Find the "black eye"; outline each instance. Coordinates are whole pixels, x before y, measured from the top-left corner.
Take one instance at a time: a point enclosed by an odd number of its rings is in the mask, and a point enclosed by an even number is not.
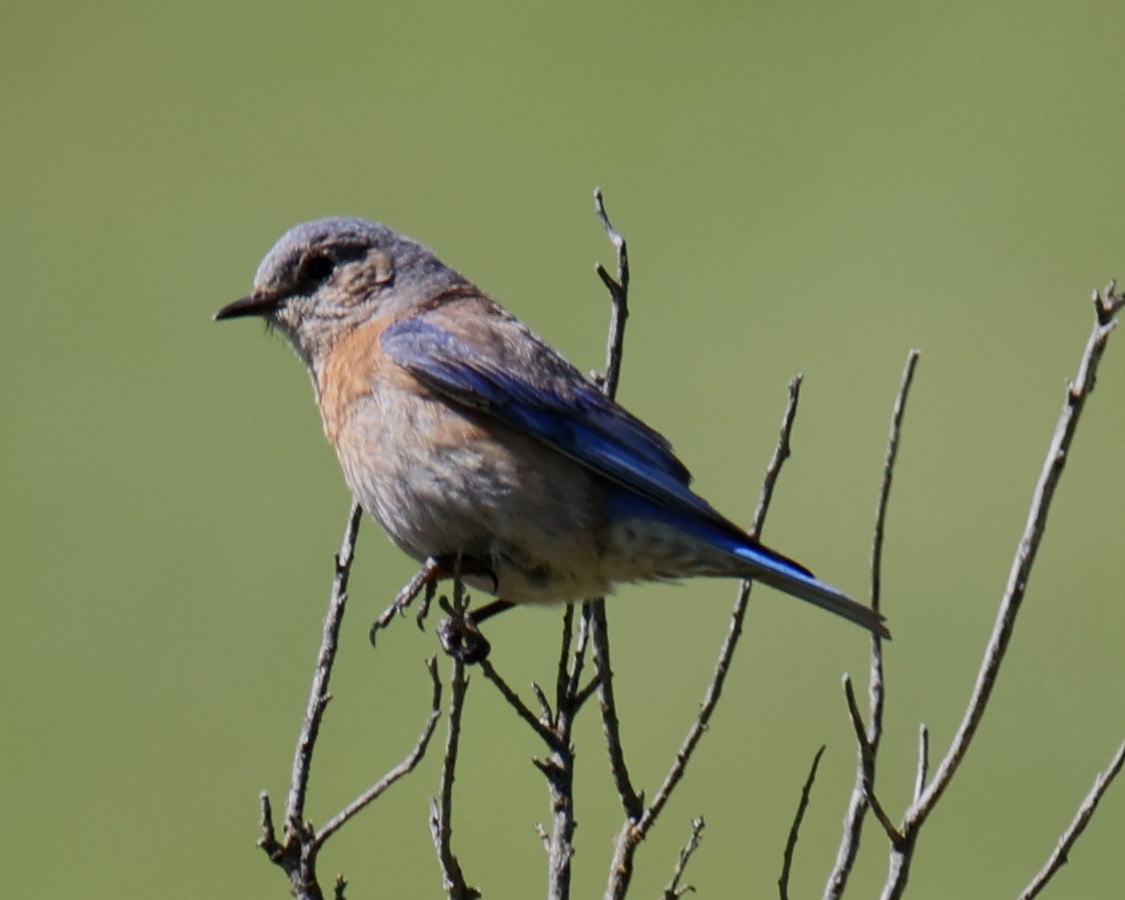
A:
[[[305,256],[301,261],[298,272],[298,279],[302,287],[313,289],[317,288],[329,279],[335,269],[335,260],[326,253],[314,251]]]

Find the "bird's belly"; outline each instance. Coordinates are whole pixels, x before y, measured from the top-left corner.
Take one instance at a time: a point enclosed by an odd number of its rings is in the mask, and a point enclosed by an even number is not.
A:
[[[470,585],[513,602],[540,602],[579,599],[608,592],[612,581],[605,569],[604,485],[576,463],[527,436],[480,414],[450,406],[438,399],[410,396],[380,407],[379,414],[354,417],[341,431],[336,447],[348,485],[364,509],[379,522],[393,542],[416,560],[461,555],[488,568],[490,575],[465,578]]]

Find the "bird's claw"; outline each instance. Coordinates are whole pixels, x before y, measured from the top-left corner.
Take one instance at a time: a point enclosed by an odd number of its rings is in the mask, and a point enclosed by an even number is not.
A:
[[[456,658],[469,665],[481,662],[490,654],[491,644],[478,629],[470,614],[463,613],[448,616],[441,619],[437,628],[438,638],[445,653]]]

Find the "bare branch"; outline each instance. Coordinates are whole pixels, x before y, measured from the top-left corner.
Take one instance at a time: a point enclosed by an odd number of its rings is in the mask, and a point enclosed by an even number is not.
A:
[[[305,715],[296,748],[286,809],[286,828],[300,828],[303,820],[308,781],[315,745],[325,709],[330,699],[328,688],[338,646],[339,635],[347,600],[347,587],[362,511],[360,505],[353,500],[340,550],[335,559],[335,574],[329,602],[329,610],[324,623],[322,639]]]
[[[362,511],[358,503],[352,502],[341,547],[335,558],[333,583],[306,710],[296,745],[284,820],[284,843],[278,843],[275,834],[270,801],[265,791],[260,796],[262,833],[258,843],[272,861],[283,869],[289,878],[295,895],[302,900],[322,900],[323,894],[317,880],[316,859],[319,846],[312,826],[304,821],[304,810],[313,755],[324,713],[330,698],[329,684],[337,650],[339,635],[347,600],[347,588]]]
[[[458,752],[462,716],[468,684],[465,661],[459,653],[453,653],[450,686],[450,701],[446,747],[442,768],[439,798],[431,801],[430,827],[443,878],[443,888],[452,900],[475,900],[481,896],[477,890],[466,883],[459,862],[452,849],[452,819],[453,789]],[[454,581],[454,594],[451,612],[459,627],[463,627],[463,620],[468,603],[464,595],[459,570]]]
[[[604,600],[590,601],[593,659],[599,675],[598,683],[604,732],[615,786],[627,817],[631,822],[639,819],[643,810],[643,801],[634,789],[624,757],[624,751],[621,741],[609,653],[608,623],[605,614]]]
[[[482,669],[521,718],[542,738],[552,752],[547,759],[533,761],[548,780],[552,812],[552,826],[550,836],[540,825],[540,833],[549,854],[548,897],[559,900],[568,896],[575,824],[573,812],[573,750],[570,737],[574,718],[591,692],[580,688],[588,645],[592,640],[598,675],[594,682],[601,692],[604,727],[616,778],[631,794],[617,727],[608,641],[608,631],[603,600],[597,599],[583,603],[583,613],[574,636],[574,604],[568,604],[564,611],[561,643],[556,672],[554,713],[539,684],[533,686],[543,715],[537,717],[486,661]],[[609,221],[600,190],[594,192],[596,212],[617,253],[617,278],[612,278],[601,264],[596,267],[599,275],[611,294],[612,308],[605,374],[594,377],[604,393],[612,399],[619,384],[627,306],[629,270],[626,243]]]
[[[603,598],[595,598],[584,603],[584,615],[588,622],[595,666],[597,671],[603,725],[614,781],[627,817],[634,820],[641,815],[642,803],[632,784],[624,757],[617,717],[606,612]],[[625,325],[628,315],[628,293],[630,274],[626,240],[609,221],[600,187],[594,191],[595,209],[605,231],[616,251],[617,263],[617,278],[612,278],[601,264],[597,265],[597,272],[611,295],[612,313],[608,339],[606,372],[601,386],[604,394],[611,399],[615,397],[620,379]]]
[[[788,836],[783,854],[783,862],[782,869],[778,882],[780,900],[788,900],[789,895],[788,891],[789,881],[793,857],[799,837],[799,832],[809,801],[812,787],[814,783],[820,761],[826,749],[826,745],[821,745],[812,762],[809,773],[803,786],[798,806]]]
[[[1071,382],[1034,491],[1025,527],[1012,562],[1008,580],[965,714],[947,752],[940,762],[930,782],[906,812],[900,829],[904,840],[893,849],[883,895],[888,900],[901,897],[907,883],[917,834],[948,786],[964,758],[985,712],[1012,636],[1038,550],[1043,537],[1055,492],[1065,467],[1085,404],[1095,385],[1097,370],[1116,322],[1115,316],[1125,305],[1125,296],[1116,293],[1116,282],[1111,282],[1104,294],[1094,291],[1093,298],[1096,321],[1081,357],[1075,379]]]
[[[705,692],[698,715],[690,727],[672,764],[653,800],[638,821],[627,818],[615,840],[615,849],[605,898],[623,898],[631,879],[636,848],[651,828],[683,775],[694,751],[706,730],[721,695],[734,653],[741,636],[753,581],[747,580],[741,583],[731,615],[727,634],[719,651],[712,679]],[[800,393],[801,376],[790,381],[788,399],[777,444],[767,468],[750,533],[760,535],[783,463],[791,453],[790,439]]]
[[[1015,555],[996,621],[966,713],[947,753],[941,761],[933,779],[919,800],[907,813],[907,824],[915,827],[924,821],[946,788],[968,749],[985,710],[1014,628],[1036,555],[1045,530],[1052,500],[1067,459],[1086,400],[1094,388],[1097,370],[1109,336],[1116,324],[1112,316],[1123,306],[1123,298],[1115,294],[1111,284],[1105,302],[1095,293],[1095,306],[1098,311],[1098,318],[1081,359],[1075,381],[1071,383],[1034,492],[1025,529]]]
[[[568,900],[570,892],[571,865],[574,853],[573,840],[576,823],[574,812],[573,778],[574,772],[574,754],[569,742],[569,734],[572,723],[568,718],[560,727],[560,732],[567,735],[566,742],[553,752],[547,761],[536,761],[537,766],[547,778],[550,796],[552,816],[552,825],[548,843],[548,900]]]
[[[478,664],[483,675],[497,687],[503,697],[516,712],[550,748],[554,748],[558,742],[555,732],[533,712],[498,673],[490,661],[486,658]]]
[[[315,840],[318,846],[322,846],[329,837],[388,789],[394,783],[412,771],[424,756],[440,715],[441,705],[441,684],[438,677],[436,659],[431,657],[426,664],[433,686],[431,708],[419,738],[414,747],[400,763],[391,769],[377,782],[361,794],[327,823],[316,835]]]
[[[575,696],[575,710],[580,709],[591,696],[596,693],[600,683],[599,679],[595,676],[587,685],[579,690]]]
[[[554,721],[554,715],[547,697],[540,685],[533,681],[532,688],[540,708],[540,720],[548,723]]]
[[[598,686],[600,678],[597,674],[585,688],[580,687],[587,652],[590,642],[591,624],[589,606],[582,604],[574,647],[574,663],[564,684],[560,683],[560,687],[565,687],[566,695],[570,700],[572,716],[576,715]]]
[[[727,634],[720,649],[712,677],[700,705],[700,710],[683,742],[675,760],[639,825],[642,835],[652,826],[670,795],[682,777],[689,761],[704,733],[719,701],[732,660],[741,635],[753,582],[746,580],[741,583],[731,615]],[[790,440],[800,394],[802,378],[798,376],[789,383],[787,404],[775,450],[767,467],[758,504],[750,531],[755,536],[760,535],[783,463],[791,453]]]
[[[626,239],[612,226],[605,209],[603,196],[600,188],[596,188],[594,194],[595,208],[600,221],[616,251],[617,259],[617,278],[612,278],[600,263],[595,269],[611,295],[612,312],[607,349],[607,366],[602,385],[603,392],[612,399],[616,396],[622,361],[625,323],[628,317],[628,295],[630,276]]]
[[[681,850],[674,870],[672,879],[664,889],[662,900],[677,900],[689,892],[695,893],[695,887],[688,885],[681,887],[679,883],[683,876],[687,865],[693,855],[700,845],[705,822],[701,816],[692,820],[692,830],[688,842]]]
[[[1068,860],[1068,854],[1091,820],[1101,799],[1125,764],[1125,742],[1117,750],[1106,771],[1098,775],[1071,822],[1061,836],[1055,848],[1045,864],[1019,896],[1019,900],[1031,900],[1036,897],[1058,871]]]
[[[874,788],[875,756],[874,749],[869,742],[850,677],[845,675],[843,679],[846,701],[860,751],[861,758],[862,788],[866,802],[884,829],[892,844],[896,845],[902,842],[903,838],[890,820],[877,797]]]
[[[874,632],[871,639],[869,686],[869,710],[870,722],[859,748],[855,783],[845,815],[844,826],[834,868],[828,877],[824,897],[835,899],[842,895],[857,855],[868,805],[866,784],[874,784],[876,760],[881,739],[885,702],[883,639]],[[918,350],[910,350],[893,406],[889,434],[876,510],[871,562],[871,607],[877,613],[881,612],[882,564],[886,519],[895,466],[897,461],[906,406],[920,354]]]
[[[929,734],[927,726],[923,722],[919,727],[919,735],[918,756],[913,797],[914,802],[922,795],[928,775],[929,757]]]
[[[271,802],[267,791],[261,791],[259,795],[260,805],[260,816],[261,834],[256,844],[262,849],[272,861],[279,863],[285,849],[277,840],[273,818]]]
[[[555,707],[560,710],[566,702],[565,698],[574,694],[574,679],[571,673],[571,659],[570,655],[573,636],[575,604],[568,602],[565,606],[564,610],[560,643],[560,650],[556,670],[555,699]],[[574,659],[574,667],[580,671],[584,664],[585,652],[585,639],[583,636],[581,653],[576,653]]]

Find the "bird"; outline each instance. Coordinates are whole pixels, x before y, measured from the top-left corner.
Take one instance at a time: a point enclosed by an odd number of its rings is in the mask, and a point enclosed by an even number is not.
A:
[[[508,310],[424,246],[381,223],[359,218],[330,217],[299,224],[284,233],[259,263],[251,293],[217,310],[215,321],[255,316],[285,337],[308,369],[327,441],[334,447],[353,497],[406,555],[430,565],[434,578],[460,576],[466,585],[499,598],[477,614],[477,620],[514,605],[574,601],[608,595],[622,583],[678,580],[696,576],[753,579],[856,623],[881,638],[891,637],[881,614],[817,578],[804,566],[759,542],[691,489],[691,475],[663,435],[626,410]]]

